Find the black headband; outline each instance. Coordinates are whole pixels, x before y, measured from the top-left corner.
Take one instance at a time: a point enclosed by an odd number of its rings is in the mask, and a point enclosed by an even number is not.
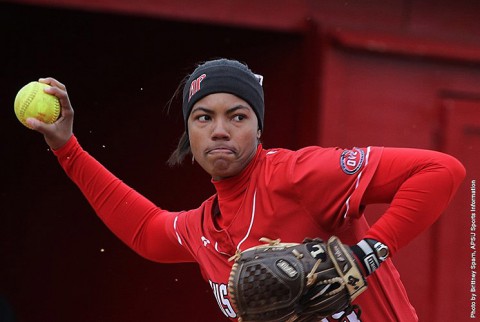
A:
[[[187,121],[193,106],[200,99],[210,94],[217,93],[230,93],[246,101],[253,109],[258,119],[259,128],[263,130],[264,112],[264,94],[262,86],[263,77],[255,74],[245,65],[235,60],[221,59],[209,61],[198,66],[195,70],[189,77],[184,87],[183,94],[183,113],[186,131],[187,129]]]

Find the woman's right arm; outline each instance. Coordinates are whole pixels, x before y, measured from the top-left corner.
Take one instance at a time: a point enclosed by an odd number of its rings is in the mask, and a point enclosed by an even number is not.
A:
[[[53,86],[44,91],[59,98],[61,106],[61,116],[54,124],[46,124],[34,119],[27,119],[28,124],[35,130],[43,134],[47,143],[54,152],[67,174],[80,189],[103,222],[124,242],[139,254],[151,260],[162,262],[178,262],[193,261],[191,255],[181,246],[176,242],[173,222],[176,214],[160,209],[151,202],[116,177],[85,151],[81,147],[73,133],[73,112],[65,86],[53,78],[39,79],[39,81]]]

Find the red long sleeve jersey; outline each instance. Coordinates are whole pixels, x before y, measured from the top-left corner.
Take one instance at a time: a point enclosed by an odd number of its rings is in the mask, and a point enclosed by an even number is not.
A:
[[[169,212],[158,207],[118,179],[81,148],[74,136],[66,145],[55,152],[63,168],[81,190],[104,223],[122,240],[140,255],[157,262],[174,262],[197,261],[205,279],[209,282],[219,306],[226,317],[234,320],[238,317],[229,300],[227,289],[228,279],[232,263],[227,260],[238,250],[244,250],[258,244],[261,236],[286,242],[301,242],[306,237],[319,237],[325,239],[334,234],[346,244],[354,244],[363,238],[373,238],[388,245],[392,254],[432,224],[446,207],[465,175],[464,167],[455,159],[442,153],[427,150],[382,148],[375,147],[346,150],[337,148],[308,147],[297,151],[282,149],[266,150],[259,146],[255,157],[239,176],[213,182],[217,193],[202,203],[199,208],[180,212]],[[388,259],[368,280],[368,290],[355,300],[362,310],[362,321],[417,321],[416,313],[409,301],[397,271]],[[390,203],[389,208],[373,226],[369,227],[363,215],[365,206],[371,203]],[[348,321],[359,321],[355,311],[348,315]],[[340,312],[323,321],[334,321],[341,316]]]

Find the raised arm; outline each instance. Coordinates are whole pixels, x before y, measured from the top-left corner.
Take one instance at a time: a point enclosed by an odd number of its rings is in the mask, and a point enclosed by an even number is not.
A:
[[[33,129],[43,134],[47,143],[55,154],[67,174],[80,189],[97,214],[113,233],[135,251],[148,259],[160,262],[181,262],[193,260],[190,254],[176,242],[173,229],[173,222],[175,213],[171,213],[158,207],[116,177],[85,151],[81,147],[73,133],[73,110],[65,86],[53,78],[47,78],[38,80],[53,86],[44,91],[59,98],[61,106],[61,116],[54,124],[46,124],[35,119],[26,120]]]

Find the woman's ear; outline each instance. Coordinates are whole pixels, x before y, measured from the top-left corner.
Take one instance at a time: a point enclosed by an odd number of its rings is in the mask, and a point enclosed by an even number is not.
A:
[[[260,139],[262,133],[260,129],[258,129],[257,132],[257,139]]]

